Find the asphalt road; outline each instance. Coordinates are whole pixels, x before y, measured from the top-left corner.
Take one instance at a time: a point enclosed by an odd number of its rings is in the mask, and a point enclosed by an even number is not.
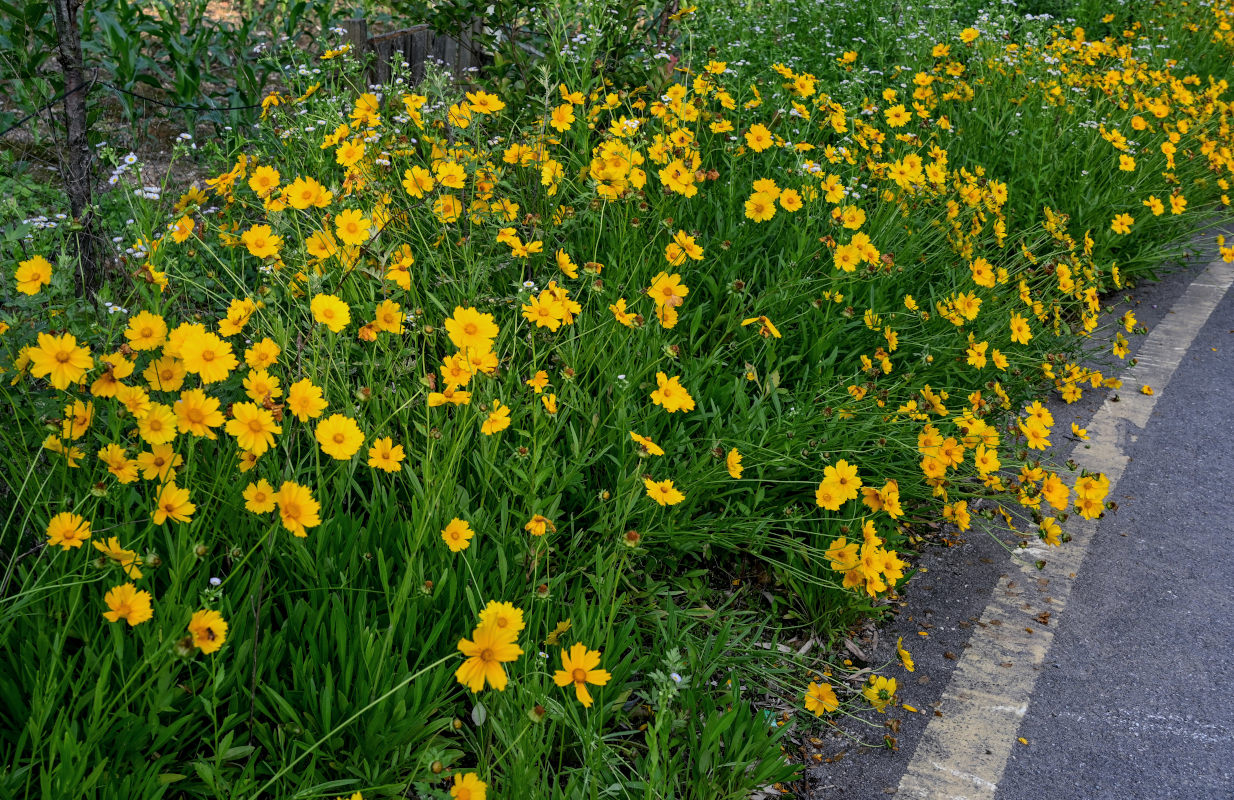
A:
[[[1234,693],[1229,692],[1227,658],[1234,648],[1234,599],[1230,591],[1234,567],[1234,334],[1234,291],[1229,292],[1196,338],[1130,452],[1131,459],[1113,497],[1120,508],[1100,523],[1018,734],[1030,743],[1014,749],[996,793],[997,800],[1019,800],[1217,798],[1234,798],[1234,763],[1229,754],[1234,742]]]
[[[1128,450],[1129,465],[1111,497],[1120,507],[1101,520],[1036,684],[1018,733],[1028,744],[1016,744],[994,794],[995,800],[1183,798],[1234,798],[1234,762],[1224,755],[1234,743],[1234,694],[1224,690],[1225,657],[1234,647],[1234,600],[1228,592],[1234,570],[1234,322],[1234,292],[1230,290],[1196,338],[1157,403],[1148,424]],[[930,547],[913,561],[925,569],[912,580],[899,613],[882,627],[872,662],[894,661],[895,642],[901,636],[918,661],[915,674],[897,673],[901,702],[917,707],[918,713],[890,708],[881,728],[842,722],[845,735],[826,736],[819,753],[828,760],[808,773],[801,797],[864,800],[894,796],[919,741],[1000,577],[1014,568],[994,537],[972,531],[949,547]],[[1109,315],[1115,317],[1128,307],[1152,330],[1205,265],[1211,253],[1187,269],[1138,289]],[[1059,431],[1085,422],[1104,401],[1105,393],[1088,392],[1078,404],[1052,404]],[[877,747],[885,734],[894,734],[895,749]]]

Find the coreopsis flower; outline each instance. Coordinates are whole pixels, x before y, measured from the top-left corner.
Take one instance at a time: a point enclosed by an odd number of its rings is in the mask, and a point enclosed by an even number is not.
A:
[[[148,411],[138,419],[137,424],[140,436],[143,440],[152,445],[167,444],[174,440],[177,434],[177,419],[171,407],[161,403],[151,403]]]
[[[1048,544],[1052,546],[1060,546],[1062,530],[1055,517],[1044,517],[1039,526],[1039,537]]]
[[[123,548],[116,537],[110,537],[106,543],[92,542],[93,547],[106,557],[120,566],[127,577],[135,580],[143,577],[140,567],[143,562],[141,557],[134,551]]]
[[[755,192],[745,202],[744,210],[745,217],[755,222],[764,222],[773,218],[776,212],[775,196],[767,193]]]
[[[896,682],[894,678],[887,678],[882,676],[872,675],[862,693],[875,709],[881,713],[885,712],[885,707],[893,701],[896,691]]]
[[[479,614],[479,625],[493,625],[513,638],[525,628],[523,611],[510,603],[490,600]]]
[[[18,291],[28,295],[35,295],[41,290],[42,286],[49,285],[52,273],[52,265],[41,255],[37,255],[29,259],[19,262],[15,275]]]
[[[341,332],[350,322],[350,310],[348,305],[335,295],[315,295],[310,304],[310,308],[315,321],[324,325],[331,331],[335,333]]]
[[[779,196],[779,201],[782,208],[791,213],[800,210],[803,206],[803,202],[800,194],[795,189],[784,189]]]
[[[269,374],[266,369],[254,369],[244,376],[242,383],[246,394],[252,401],[263,405],[278,398],[283,394],[278,377]]]
[[[550,415],[556,415],[558,411],[557,397],[554,393],[550,393],[540,398],[546,412]]]
[[[401,335],[404,331],[404,317],[398,302],[386,299],[376,306],[373,324],[376,330]]]
[[[109,610],[103,613],[104,618],[111,622],[117,622],[123,620],[133,627],[151,619],[153,615],[151,604],[152,597],[148,591],[138,590],[134,584],[126,583],[114,587],[105,594],[104,601]]]
[[[611,678],[611,673],[598,668],[602,657],[602,652],[590,650],[582,643],[575,643],[568,652],[564,648],[561,652],[562,669],[555,672],[553,678],[556,686],[565,687],[573,684],[577,698],[584,707],[590,708],[594,702],[587,688],[587,684],[605,686]]]
[[[894,128],[898,128],[902,127],[912,119],[912,115],[905,108],[902,104],[897,104],[885,110],[884,115],[889,127]]]
[[[30,373],[35,378],[46,377],[54,388],[62,390],[81,379],[95,364],[87,348],[78,345],[74,336],[67,333],[57,336],[39,332],[37,339],[38,344],[28,350],[30,361]]]
[[[257,456],[264,454],[274,443],[274,435],[283,433],[281,426],[275,423],[272,413],[254,402],[237,403],[232,406],[232,419],[227,421],[225,428],[226,432],[235,438],[240,448]]]
[[[841,459],[834,465],[828,465],[824,470],[824,478],[816,492],[816,504],[829,511],[837,511],[843,504],[859,495],[863,480],[857,475],[857,465],[851,465],[845,460]]]
[[[434,215],[444,224],[450,224],[456,222],[459,218],[463,210],[463,206],[460,200],[452,194],[441,194],[435,200],[432,207]]]
[[[1016,343],[1023,344],[1027,344],[1033,337],[1030,327],[1026,319],[1017,313],[1013,312],[1010,318],[1010,322],[1011,340]]]
[[[468,522],[458,518],[453,518],[441,532],[441,537],[452,553],[467,549],[475,533]]]
[[[277,256],[283,244],[282,238],[274,234],[269,225],[255,225],[242,234],[241,239],[249,251],[254,257],[263,259]]]
[[[538,296],[531,297],[528,304],[522,305],[522,314],[524,318],[533,323],[537,328],[546,327],[551,331],[556,331],[562,324],[566,311],[565,307],[559,302],[548,291],[541,291]]]
[[[189,489],[177,487],[173,482],[167,482],[162,485],[156,500],[156,507],[151,517],[156,525],[163,525],[168,518],[178,522],[189,522],[197,507],[189,499]]]
[[[307,537],[306,529],[320,525],[320,504],[313,497],[309,488],[290,481],[285,481],[275,497],[281,522],[285,528],[298,538]]]
[[[198,375],[203,383],[209,384],[225,380],[238,365],[238,361],[234,355],[230,344],[214,334],[202,331],[191,331],[179,346],[178,352],[186,371]]]
[[[183,362],[174,356],[164,355],[158,359],[150,362],[142,373],[142,377],[153,391],[175,392],[180,390],[187,372]]]
[[[94,413],[93,403],[76,400],[72,403],[65,406],[63,412],[64,418],[61,424],[61,437],[70,440],[77,440],[87,432],[93,419]]]
[[[696,243],[695,237],[687,234],[684,230],[678,230],[671,243],[666,246],[665,256],[670,266],[681,266],[687,259],[701,261],[704,256],[704,249]]]
[[[224,425],[225,419],[220,409],[219,399],[207,395],[201,389],[191,389],[181,393],[180,397],[173,405],[179,432],[214,440],[216,436],[212,429]]]
[[[370,237],[370,228],[372,223],[362,212],[352,209],[341,211],[335,218],[335,232],[339,240],[348,245],[354,246],[364,244]]]
[[[274,511],[277,506],[277,495],[272,486],[264,479],[260,479],[256,482],[252,482],[247,485],[242,494],[245,501],[245,508],[252,513],[263,514]]]
[[[260,197],[264,198],[279,187],[281,177],[278,171],[270,166],[259,166],[253,172],[249,179],[248,184],[251,190]]]
[[[307,422],[310,418],[314,419],[321,416],[329,404],[323,397],[323,390],[306,378],[296,382],[289,387],[286,402],[287,409],[301,422]]]
[[[524,525],[524,529],[535,536],[543,536],[549,531],[556,532],[557,528],[554,522],[540,514],[536,514]]]
[[[770,131],[762,123],[751,126],[744,136],[747,146],[756,152],[761,152],[769,148],[773,143],[773,138]]]
[[[475,351],[486,352],[492,349],[493,342],[500,331],[491,314],[479,312],[473,307],[456,306],[452,317],[445,320],[444,324],[451,341],[456,348],[462,351]]]
[[[833,253],[833,262],[836,268],[844,272],[851,273],[860,265],[863,259],[860,249],[851,244],[838,245]],[[906,297],[906,301],[911,298]]]
[[[740,324],[744,327],[757,322],[760,326],[759,331],[760,335],[766,338],[782,338],[780,331],[768,317],[761,315],[757,317],[744,319]]]
[[[482,91],[476,92],[466,92],[466,98],[472,111],[480,114],[489,115],[501,111],[506,105],[495,95]]]
[[[194,612],[188,625],[188,629],[192,637],[192,644],[206,654],[210,654],[219,650],[225,641],[229,625],[218,611],[207,609]]]
[[[399,472],[402,468],[401,463],[405,458],[405,452],[402,445],[395,445],[391,437],[386,437],[375,440],[368,452],[368,466],[392,473]]]
[[[639,445],[640,455],[661,456],[665,454],[664,450],[652,440],[633,431],[629,431],[630,438]]]
[[[657,381],[658,387],[650,396],[653,403],[662,407],[669,413],[680,411],[692,411],[695,407],[695,401],[689,393],[680,383],[680,376],[674,376],[670,378],[663,372],[657,372]]]
[[[650,478],[644,478],[644,483],[646,490],[647,496],[654,500],[661,506],[668,506],[677,504],[685,499],[685,495],[675,487],[671,479],[657,482]]]
[[[665,272],[659,272],[652,280],[651,286],[647,289],[646,293],[655,302],[656,306],[666,306],[677,307],[682,305],[690,289],[681,282],[681,276],[675,273],[670,275]]]
[[[1134,223],[1134,219],[1130,214],[1124,213],[1119,213],[1113,218],[1111,224],[1111,230],[1117,234],[1126,234],[1130,232],[1131,227]]]
[[[454,800],[486,800],[486,792],[487,784],[481,780],[475,773],[467,773],[463,774],[456,774],[450,792],[450,797]]]
[[[903,647],[903,637],[899,637],[897,641],[897,654],[905,668],[910,673],[915,671],[914,663],[910,653]]]
[[[616,321],[627,327],[634,327],[639,316],[626,310],[627,304],[625,298],[619,298],[615,304],[610,304],[609,309],[614,315]]]
[[[97,456],[104,463],[108,470],[120,483],[125,484],[135,482],[138,476],[137,463],[133,460],[128,458],[125,448],[117,444],[112,443],[107,445],[98,451]]]
[[[80,547],[91,535],[91,525],[87,520],[80,516],[71,512],[61,512],[52,517],[46,530],[47,542],[48,546],[54,546],[58,545],[65,550]]]
[[[418,199],[424,197],[427,193],[432,191],[435,185],[435,180],[429,170],[419,166],[414,166],[404,172],[404,177],[402,184],[410,196]]]
[[[726,458],[726,467],[728,472],[733,479],[740,479],[743,473],[742,456],[736,448],[732,448],[729,452]]]
[[[509,427],[511,423],[510,414],[510,408],[504,405],[498,400],[494,400],[492,410],[482,424],[481,429],[482,433],[486,435],[492,435],[504,430]]]
[[[815,682],[810,682],[805,693],[804,703],[806,710],[820,717],[824,714],[837,710],[840,704],[833,688],[827,683],[820,684]]]
[[[458,644],[458,649],[466,658],[456,671],[455,676],[459,683],[465,686],[473,693],[477,693],[483,689],[486,683],[499,691],[504,691],[509,679],[501,664],[515,661],[524,653],[517,643],[517,631],[499,627],[495,623],[482,624],[474,630],[471,640],[461,639]]]
[[[168,332],[168,327],[163,317],[144,310],[131,317],[124,333],[131,349],[139,351],[155,349],[163,345],[166,340]]]
[[[364,442],[364,435],[354,419],[340,414],[334,414],[317,424],[314,434],[324,453],[338,460],[347,460],[354,456]]]
[[[151,450],[139,453],[135,463],[136,468],[142,470],[142,478],[146,480],[155,480],[162,483],[175,481],[176,470],[183,462],[183,457],[175,452],[170,444],[154,445]]]
[[[324,208],[329,206],[333,198],[332,193],[312,177],[301,177],[295,179],[289,186],[286,194],[290,205],[297,210],[304,210],[311,207]]]

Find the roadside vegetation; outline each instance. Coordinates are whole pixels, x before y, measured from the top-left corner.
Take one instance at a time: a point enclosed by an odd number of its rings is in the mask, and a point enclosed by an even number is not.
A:
[[[1112,328],[1098,323],[1104,300],[1165,267],[1192,233],[1224,216],[1233,161],[1229,80],[1234,3],[1080,3],[1033,10],[1013,6],[747,3],[621,9],[616,29],[601,8],[552,5],[535,35],[536,64],[501,58],[465,86],[440,72],[375,88],[324,16],[312,45],[269,49],[274,86],[245,124],[223,125],[207,147],[181,137],[173,155],[203,177],[183,188],[110,143],[96,147],[116,189],[104,199],[117,265],[94,301],[75,296],[73,256],[46,191],[10,173],[31,204],[10,208],[0,232],[0,393],[9,412],[0,447],[0,795],[39,797],[329,797],[738,798],[793,789],[805,740],[841,714],[883,725],[920,643],[903,642],[896,664],[853,664],[839,647],[855,624],[883,613],[909,581],[925,529],[1013,526],[1011,509],[1035,521],[1016,535],[1065,547],[1068,519],[1106,513],[1106,479],[1042,459],[1046,448],[1087,432],[1056,426],[1044,400],[1120,386],[1116,370],[1140,324],[1129,312]],[[616,30],[648,33],[616,48]]]

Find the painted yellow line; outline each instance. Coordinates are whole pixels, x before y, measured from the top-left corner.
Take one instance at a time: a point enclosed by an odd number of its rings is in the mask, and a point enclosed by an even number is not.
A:
[[[1016,567],[1000,580],[937,708],[941,714],[930,721],[899,784],[897,797],[925,800],[992,800],[1016,740],[1019,723],[1028,709],[1036,679],[1050,648],[1054,632],[1098,525],[1073,514],[1067,526],[1073,540],[1060,548],[1033,547],[1017,552]],[[1112,493],[1126,469],[1129,448],[1145,425],[1190,346],[1234,281],[1234,265],[1216,261],[1197,277],[1140,347],[1136,365],[1122,375],[1123,386],[1118,403],[1108,398],[1087,425],[1091,440],[1088,447],[1078,443],[1070,457],[1083,468],[1108,475]],[[1153,387],[1152,396],[1139,392],[1142,385]],[[1049,612],[1048,624],[1041,623],[1042,612]],[[1046,560],[1043,570],[1036,567],[1037,560]]]

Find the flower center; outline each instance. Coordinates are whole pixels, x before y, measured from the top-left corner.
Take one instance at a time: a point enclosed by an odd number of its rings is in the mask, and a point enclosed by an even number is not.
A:
[[[345,440],[345,436],[341,433],[336,433],[332,438],[336,444],[342,444]]]
[[[572,673],[572,677],[575,683],[584,683],[586,680],[586,673],[583,669],[579,668],[575,668]]]
[[[481,660],[486,662],[495,661],[493,652],[491,648],[486,648],[481,651],[480,656]]]

